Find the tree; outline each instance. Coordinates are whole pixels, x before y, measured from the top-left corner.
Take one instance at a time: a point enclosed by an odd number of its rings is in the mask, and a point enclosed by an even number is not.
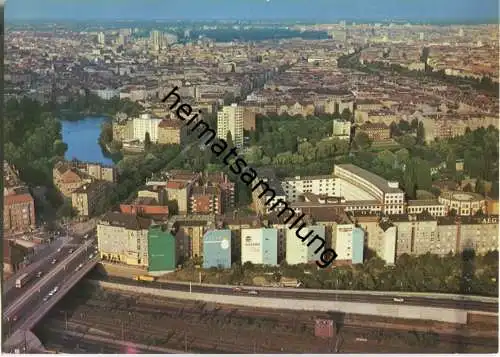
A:
[[[228,143],[228,147],[231,148],[235,147],[234,146],[234,144],[231,131],[228,131],[226,135],[226,142]]]
[[[370,147],[371,143],[371,141],[367,133],[363,132],[360,132],[356,133],[354,140],[357,146],[358,147],[363,150],[364,150]]]
[[[446,159],[446,165],[448,172],[450,172],[454,177],[456,174],[456,158],[455,154],[453,150],[449,150]]]
[[[484,182],[480,179],[477,179],[475,187],[475,192],[480,194],[484,196],[486,193]]]
[[[411,121],[410,126],[413,131],[416,131],[418,127],[419,122],[418,119],[415,118]]]
[[[145,132],[144,147],[147,152],[151,147],[151,143],[152,144],[149,132]]]
[[[107,121],[106,121],[102,123],[100,138],[102,142],[106,144],[110,143],[113,139],[113,128],[111,123]]]
[[[397,124],[394,122],[392,122],[389,127],[390,129],[390,133],[391,137],[400,136],[401,134],[401,130],[399,128],[398,124]]]
[[[473,188],[471,184],[472,183],[468,183],[464,186],[463,191],[466,192],[473,192]]]
[[[417,142],[421,144],[424,143],[425,139],[425,131],[424,127],[423,122],[419,122],[418,124],[417,133]]]
[[[344,120],[349,121],[351,121],[352,117],[352,114],[349,108],[344,108],[341,114],[341,118]]]
[[[400,120],[399,124],[398,122],[398,127],[401,132],[404,133],[409,132],[411,128],[410,123],[407,122],[409,121],[404,120]]]
[[[68,145],[61,140],[57,139],[54,143],[54,145],[53,150],[55,155],[64,157],[65,154],[68,148]]]

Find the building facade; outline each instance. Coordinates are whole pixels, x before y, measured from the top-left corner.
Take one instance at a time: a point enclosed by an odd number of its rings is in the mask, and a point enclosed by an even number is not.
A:
[[[148,272],[163,272],[175,270],[177,264],[176,255],[176,239],[173,233],[164,226],[158,225],[151,225],[148,231]]]
[[[307,246],[307,242],[301,242],[303,241],[296,236],[297,229],[286,229],[286,261],[289,265],[306,264],[320,260],[321,250],[316,253],[314,252],[319,249],[316,243]],[[320,237],[325,238],[325,226],[315,225],[317,226],[309,226],[305,229],[302,229],[299,233],[303,235],[310,231],[314,232],[310,236],[309,240],[313,238],[316,234]]]
[[[228,132],[231,132],[233,142],[236,147],[242,147],[244,140],[244,114],[245,108],[237,106],[237,104],[233,104],[230,106],[224,106],[221,111],[218,112],[217,119],[217,136],[218,138],[226,140]]]
[[[231,267],[231,231],[227,229],[221,229],[219,230],[211,230],[204,234],[203,241],[203,268],[207,269],[214,267],[228,269]]]
[[[97,237],[99,253],[102,259],[124,263],[130,265],[146,267],[149,266],[148,257],[148,230],[151,223],[151,220],[137,216],[124,214],[115,212],[108,212],[99,222],[97,226]]]
[[[278,247],[278,234],[277,229],[271,228],[256,228],[252,229],[241,229],[241,261],[243,265],[246,262],[251,262],[252,264],[273,265],[277,265]]]

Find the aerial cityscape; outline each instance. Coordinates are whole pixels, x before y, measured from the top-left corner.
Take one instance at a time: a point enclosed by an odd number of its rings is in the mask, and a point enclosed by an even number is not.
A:
[[[487,0],[382,1],[188,0],[175,2],[19,0],[5,3],[4,43],[3,166],[3,287],[2,352],[7,353],[236,353],[498,353],[499,197],[499,41],[498,2]]]

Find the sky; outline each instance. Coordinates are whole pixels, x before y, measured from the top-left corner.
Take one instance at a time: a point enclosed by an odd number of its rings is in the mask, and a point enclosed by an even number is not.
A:
[[[498,0],[5,0],[5,21],[26,19],[69,20],[146,20],[155,19],[178,20],[243,19],[257,20],[284,19],[311,20],[378,20],[395,19],[413,21],[463,20],[476,21],[498,18]]]

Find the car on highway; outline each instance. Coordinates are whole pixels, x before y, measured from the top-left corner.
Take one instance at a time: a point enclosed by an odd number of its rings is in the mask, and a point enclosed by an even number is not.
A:
[[[59,289],[59,288],[57,285],[55,288],[54,286],[53,292],[56,293]]]
[[[258,295],[259,293],[259,292],[255,290],[252,290],[248,291],[248,294],[253,295]]]
[[[43,298],[43,302],[47,302],[50,298],[52,295],[47,295]]]
[[[357,339],[356,337],[356,341],[361,342],[367,342],[368,340],[367,339],[362,337],[358,337]]]
[[[396,302],[400,302],[400,303],[404,302],[404,299],[402,298],[393,298],[393,301]]]
[[[43,271],[39,271],[38,273],[37,271],[36,277],[39,278],[43,275]]]
[[[236,287],[231,290],[234,292],[241,292],[242,290],[242,288],[238,287]]]
[[[79,271],[83,266],[83,263],[79,264],[81,265],[78,265],[76,269],[75,270],[75,271]]]
[[[53,265],[57,263],[57,259],[54,258],[51,262],[52,266]]]

